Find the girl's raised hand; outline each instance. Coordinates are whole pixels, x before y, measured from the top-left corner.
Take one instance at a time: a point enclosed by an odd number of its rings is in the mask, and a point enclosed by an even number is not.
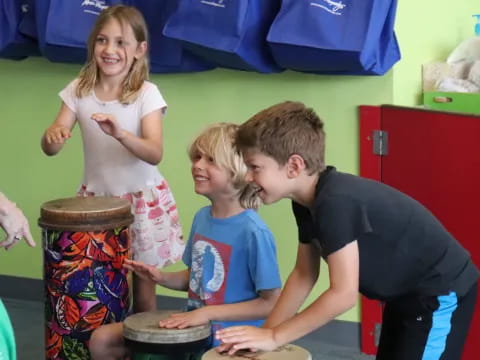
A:
[[[95,113],[91,115],[91,119],[97,122],[99,126],[104,133],[113,137],[118,140],[119,140],[124,136],[122,128],[118,124],[114,116],[110,114],[100,113]]]
[[[53,125],[47,128],[44,135],[45,140],[47,144],[64,144],[66,140],[70,138],[71,137],[71,133],[69,129],[63,126],[54,124]]]
[[[163,277],[161,272],[155,267],[138,261],[130,260],[126,259],[124,262],[123,267],[128,270],[133,271],[139,277],[143,279],[152,281],[152,282],[161,284]]]

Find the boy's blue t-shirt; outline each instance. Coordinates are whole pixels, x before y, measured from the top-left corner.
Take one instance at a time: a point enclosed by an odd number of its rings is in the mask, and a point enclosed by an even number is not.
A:
[[[229,218],[212,218],[211,213],[211,206],[199,210],[195,216],[191,230],[188,243],[183,256],[183,261],[190,269],[189,298],[188,302],[190,309],[208,305],[228,304],[251,300],[258,297],[258,291],[280,288],[281,283],[276,255],[276,247],[272,233],[256,212],[250,209]],[[245,325],[262,326],[264,319],[238,321],[212,322],[212,331],[236,325]],[[218,341],[214,341],[214,346],[219,345]]]
[[[16,360],[16,352],[14,334],[12,326],[7,312],[4,306],[2,301],[0,299],[0,360]]]

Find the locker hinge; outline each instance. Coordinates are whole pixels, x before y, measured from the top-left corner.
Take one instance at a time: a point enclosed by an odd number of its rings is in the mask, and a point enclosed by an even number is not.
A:
[[[374,130],[373,133],[373,152],[375,155],[379,155],[383,156],[388,155],[388,134],[386,131],[378,130]]]
[[[379,344],[381,331],[382,325],[381,323],[375,323],[374,330],[374,342],[376,347],[378,347]]]

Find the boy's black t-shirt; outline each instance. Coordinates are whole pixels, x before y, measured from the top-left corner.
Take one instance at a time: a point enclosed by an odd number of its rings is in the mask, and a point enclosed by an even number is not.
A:
[[[433,215],[430,211],[414,199],[383,183],[336,171],[334,167],[329,167],[321,175],[317,184],[315,204],[311,211],[307,208],[293,202],[293,208],[299,231],[299,240],[303,243],[315,242],[321,249],[323,259],[354,240],[358,242],[360,261],[360,292],[371,299],[387,300],[407,294],[430,295],[442,295],[454,291],[460,297],[468,291],[479,277],[479,272],[471,260],[469,253],[463,248]]]

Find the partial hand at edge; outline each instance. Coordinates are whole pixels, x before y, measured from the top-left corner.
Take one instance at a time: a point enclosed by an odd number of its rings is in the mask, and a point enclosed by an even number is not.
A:
[[[29,224],[27,219],[21,210],[16,205],[16,204],[7,199],[4,195],[0,193],[0,226],[5,232],[7,236],[4,241],[0,243],[0,249],[2,246],[6,250],[18,243],[23,237],[29,246],[33,247],[36,245],[31,234]]]

